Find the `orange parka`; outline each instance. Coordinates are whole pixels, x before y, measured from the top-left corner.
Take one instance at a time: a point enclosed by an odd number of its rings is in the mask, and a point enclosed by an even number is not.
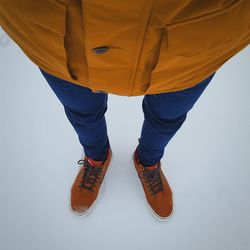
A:
[[[58,77],[89,88],[96,92],[100,91],[125,96],[134,96],[176,91],[194,86],[214,72],[228,60],[250,43],[250,0],[0,0],[0,24],[5,32],[10,36],[27,56],[32,61],[43,70]]]

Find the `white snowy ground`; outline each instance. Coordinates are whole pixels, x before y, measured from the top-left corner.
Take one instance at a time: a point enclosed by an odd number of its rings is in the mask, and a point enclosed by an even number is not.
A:
[[[83,153],[75,133],[67,119],[62,106],[37,68],[23,53],[13,41],[6,42],[6,37],[1,40],[0,55],[1,86],[0,97],[0,229],[0,250],[70,250],[74,249],[95,250],[103,249],[116,250],[130,249],[207,250],[246,250],[250,249],[250,138],[250,74],[249,70],[250,46],[244,49],[232,58],[218,70],[212,81],[189,114],[186,121],[166,148],[162,162],[162,166],[174,193],[175,210],[172,218],[164,222],[155,219],[146,205],[142,188],[133,166],[132,156],[142,126],[143,116],[141,105],[143,96],[135,97],[123,97],[110,94],[108,104],[109,108],[106,114],[108,130],[113,151],[113,159],[105,179],[103,195],[90,214],[85,218],[73,216],[69,209],[69,192],[78,169],[77,161]]]

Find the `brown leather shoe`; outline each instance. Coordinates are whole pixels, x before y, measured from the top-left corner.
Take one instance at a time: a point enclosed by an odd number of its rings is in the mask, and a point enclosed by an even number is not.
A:
[[[134,165],[143,188],[147,202],[153,214],[158,219],[163,220],[167,219],[171,215],[173,210],[172,193],[171,189],[163,172],[161,168],[161,163],[160,161],[154,165],[145,167],[139,162],[137,146],[136,150],[134,152],[133,157]]]
[[[96,161],[90,158],[85,155],[84,158],[78,161],[78,164],[82,164],[73,184],[71,190],[71,210],[74,214],[79,215],[86,215],[90,212],[97,200],[99,193],[100,189],[103,185],[102,183],[105,175],[110,163],[112,155],[112,151],[110,147],[107,151],[107,158],[103,161]]]

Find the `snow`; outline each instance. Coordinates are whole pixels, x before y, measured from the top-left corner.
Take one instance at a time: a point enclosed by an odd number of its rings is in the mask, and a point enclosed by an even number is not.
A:
[[[208,250],[215,249],[221,250],[250,249],[250,201],[249,197],[250,185],[250,149],[250,79],[249,66],[250,50],[248,46],[224,64],[218,71],[208,87],[190,112],[186,121],[165,149],[165,154],[162,160],[162,168],[173,190],[175,210],[171,219],[163,222],[156,220],[146,205],[143,191],[133,165],[132,154],[137,144],[143,120],[141,104],[143,96],[135,97],[125,97],[109,94],[106,116],[109,137],[113,152],[113,158],[105,178],[103,193],[90,214],[86,217],[74,216],[69,208],[69,192],[79,168],[77,161],[81,158],[82,150],[76,134],[66,117],[62,106],[53,93],[38,69],[24,54],[16,44],[5,37],[0,47],[0,71],[1,75],[0,108],[1,119],[0,130],[0,249],[7,250],[62,250],[75,249],[94,250],[101,249],[118,250],[129,249]]]

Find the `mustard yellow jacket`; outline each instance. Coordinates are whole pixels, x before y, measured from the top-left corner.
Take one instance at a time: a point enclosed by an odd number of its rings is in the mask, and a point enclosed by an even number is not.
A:
[[[176,91],[194,86],[214,72],[234,55],[248,45],[250,41],[250,0],[90,0],[0,0],[0,25],[17,44],[30,60],[47,72],[61,78],[89,88],[93,91],[103,91],[109,93],[126,96],[134,96]]]

